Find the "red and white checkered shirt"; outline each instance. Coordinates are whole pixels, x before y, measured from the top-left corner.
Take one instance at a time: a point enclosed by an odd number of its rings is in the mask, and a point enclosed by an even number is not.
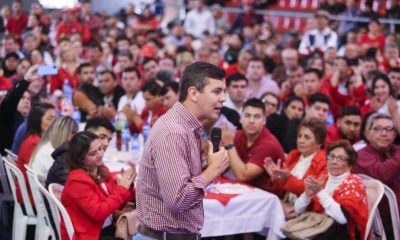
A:
[[[198,119],[185,108],[181,103],[177,102],[170,110],[156,121],[146,142],[140,165],[140,169],[137,180],[137,187],[136,191],[138,215],[139,223],[154,230],[170,232],[179,232],[198,233],[203,226],[204,218],[204,214],[202,201],[204,195],[205,183],[202,175],[200,142],[203,129]]]

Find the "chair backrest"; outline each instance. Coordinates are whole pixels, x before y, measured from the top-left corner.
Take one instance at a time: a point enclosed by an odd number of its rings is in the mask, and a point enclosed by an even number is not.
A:
[[[6,158],[4,157],[0,157],[0,179],[2,190],[3,193],[6,194],[12,195],[12,194],[9,182],[8,181],[7,174],[6,172],[3,158]]]
[[[394,234],[394,239],[396,240],[400,240],[400,221],[398,205],[397,199],[395,194],[389,187],[384,184],[384,193],[388,200],[390,209],[392,223]]]
[[[5,151],[7,154],[7,158],[15,163],[17,162],[18,156],[9,149],[5,149]]]
[[[51,197],[55,203],[59,212],[60,213],[65,225],[69,238],[72,239],[74,234],[74,230],[73,225],[68,213],[63,205],[62,206],[61,199],[61,195],[64,187],[62,185],[55,183],[53,183],[49,185],[49,190]],[[58,218],[58,224],[56,221],[56,225],[58,225],[58,228],[60,228],[61,219],[59,215]],[[59,233],[61,233],[60,229],[59,229]]]
[[[5,167],[13,196],[17,205],[17,200],[16,202],[17,197],[16,182],[18,182],[20,191],[22,196],[23,202],[27,215],[27,216],[36,218],[36,215],[33,210],[30,200],[27,187],[25,181],[25,179],[22,173],[17,167],[16,165],[6,158],[3,158],[4,164],[5,162]]]
[[[368,215],[368,219],[366,228],[365,239],[368,239],[369,234],[376,214],[379,203],[381,200],[383,196],[384,192],[384,188],[383,184],[379,181],[372,178],[369,178],[361,177],[366,188],[367,197],[369,213]]]
[[[38,174],[26,165],[24,166],[27,170],[27,174],[30,187],[33,197],[38,215],[38,222],[39,222],[38,226],[40,226],[42,231],[48,231],[41,234],[49,234],[55,240],[55,232],[51,224],[50,216],[52,215],[52,206],[54,209],[54,202],[48,200],[51,199],[49,192],[43,187],[38,178]],[[45,200],[48,202],[49,210],[46,206]]]

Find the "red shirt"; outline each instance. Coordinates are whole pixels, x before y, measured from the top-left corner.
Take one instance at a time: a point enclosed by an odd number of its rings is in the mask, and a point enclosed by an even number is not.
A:
[[[78,22],[71,22],[70,24],[66,24],[65,21],[63,21],[59,23],[59,24],[56,28],[56,39],[59,41],[61,37],[66,36],[68,36],[67,37],[73,33],[79,32],[82,36],[82,39],[84,43],[85,43],[89,42],[91,37],[90,32],[90,30],[87,24],[83,24],[83,25]]]
[[[28,21],[28,16],[24,13],[20,13],[22,14],[18,17],[14,15],[11,15],[8,19],[6,28],[8,32],[15,36],[19,36],[18,37],[22,34],[24,29],[26,28]]]
[[[137,126],[133,123],[132,122],[129,126],[131,133],[138,133],[143,131],[144,124],[147,122],[150,114],[150,112],[146,107],[141,114],[141,116],[140,116],[143,121],[143,123],[141,126]],[[150,121],[150,127],[152,127],[157,119],[169,110],[166,107],[162,106],[160,107],[154,111],[152,111],[152,113]]]
[[[274,162],[277,162],[278,159],[285,160],[285,156],[284,151],[281,146],[277,139],[270,132],[266,127],[262,131],[255,141],[251,147],[247,147],[247,137],[243,129],[236,133],[234,141],[234,144],[240,157],[244,163],[251,163],[255,164],[263,169],[264,161],[265,157],[271,157]],[[279,195],[283,194],[282,190],[275,183],[274,185],[267,173],[263,172],[262,174],[248,183],[262,189]]]
[[[12,88],[13,86],[12,81],[9,79],[5,77],[1,76],[0,77],[0,90],[8,90]]]
[[[360,36],[359,44],[362,48],[364,44],[365,45],[371,47],[375,47],[383,51],[385,46],[385,36],[382,34],[374,38],[370,38],[367,32]]]
[[[40,137],[35,134],[31,134],[33,135],[30,135],[22,141],[16,165],[23,174],[25,179],[26,186],[27,186],[32,206],[34,206],[34,203],[31,191],[29,185],[25,167],[24,165],[29,163],[30,158],[33,151],[39,142],[40,141]],[[17,201],[22,204],[23,204],[22,196],[20,190],[18,182],[16,186],[17,190]]]
[[[56,89],[62,90],[62,85],[63,87],[64,80],[67,80],[72,88],[75,89],[76,89],[79,87],[80,83],[79,77],[76,69],[75,73],[71,76],[65,69],[61,68],[59,68],[58,70],[58,74],[50,77],[50,92],[53,93]]]

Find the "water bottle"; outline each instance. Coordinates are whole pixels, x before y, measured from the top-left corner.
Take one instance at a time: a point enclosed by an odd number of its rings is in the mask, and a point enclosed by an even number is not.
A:
[[[61,115],[64,116],[71,116],[73,115],[74,107],[72,103],[72,97],[73,91],[68,81],[66,80],[64,80],[63,88],[63,92],[64,96],[62,100],[61,107]]]
[[[145,124],[143,127],[142,133],[143,135],[144,143],[145,143],[147,139],[150,134],[150,124],[147,120]]]
[[[71,100],[72,98],[73,90],[71,86],[68,81],[68,80],[65,79],[63,85],[62,89],[64,94],[64,98],[70,99]]]
[[[325,123],[327,127],[332,126],[330,125],[334,124],[334,119],[333,115],[331,111],[329,111],[329,112],[326,119]]]
[[[81,114],[78,108],[76,107],[74,107],[73,112],[71,117],[78,125],[81,121]]]
[[[127,119],[126,115],[122,112],[118,112],[115,118],[115,125],[114,125],[116,130],[118,131],[122,131],[125,127],[127,124]]]
[[[130,148],[129,149],[130,138],[131,134],[130,136],[130,131],[127,126],[122,130],[122,149],[120,150],[127,152],[128,152]]]
[[[132,136],[131,143],[131,151],[133,163],[137,163],[139,159],[140,149],[141,145],[140,147],[139,135],[136,133],[135,132]]]

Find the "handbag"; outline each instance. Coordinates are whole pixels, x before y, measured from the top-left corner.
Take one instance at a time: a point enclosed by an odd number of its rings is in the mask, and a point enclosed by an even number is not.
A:
[[[134,234],[137,230],[138,221],[137,220],[137,209],[130,211],[123,214],[119,217],[116,223],[116,230],[115,237],[120,238],[126,240],[130,240]]]
[[[325,232],[327,230],[333,225],[334,221],[333,219],[325,215],[313,212],[306,212],[295,218],[289,221],[280,229],[284,234],[291,239],[299,240],[302,239],[312,239],[320,234]]]

